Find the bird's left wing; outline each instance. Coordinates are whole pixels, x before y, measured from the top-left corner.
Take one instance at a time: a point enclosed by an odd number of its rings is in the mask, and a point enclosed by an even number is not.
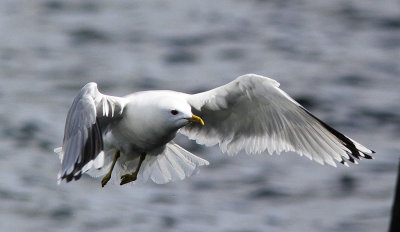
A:
[[[373,151],[343,135],[314,116],[279,88],[279,83],[272,79],[254,74],[246,74],[223,86],[201,93],[187,96],[187,101],[192,107],[192,112],[204,120],[204,126],[192,123],[182,128],[180,132],[199,143],[210,146],[218,144],[223,152],[234,154],[243,149],[248,153],[260,153],[266,150],[270,153],[286,151],[294,151],[322,164],[327,163],[336,167],[335,160],[347,165],[345,159],[354,163],[356,159],[364,158],[371,159],[370,155]]]
[[[92,82],[85,85],[75,98],[68,112],[66,120],[63,143],[63,146],[54,150],[59,153],[62,164],[61,170],[58,177],[59,181],[64,179],[68,182],[73,179],[78,180],[81,175],[92,167],[99,168],[103,165],[104,160],[103,141],[103,133],[111,123],[121,118],[125,104],[125,99],[117,97],[109,96],[100,93],[97,88],[97,84]]]

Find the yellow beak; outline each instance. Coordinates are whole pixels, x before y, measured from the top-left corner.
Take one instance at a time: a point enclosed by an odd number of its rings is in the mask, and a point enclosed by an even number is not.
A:
[[[189,122],[198,123],[202,125],[205,125],[203,120],[198,116],[194,115],[192,115],[192,117],[187,119]]]

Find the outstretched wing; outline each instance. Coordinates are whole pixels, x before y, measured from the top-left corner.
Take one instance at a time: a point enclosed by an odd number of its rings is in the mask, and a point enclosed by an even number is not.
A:
[[[335,160],[347,165],[345,159],[355,163],[360,157],[368,159],[373,158],[369,155],[374,152],[337,131],[314,116],[308,111],[279,88],[279,83],[272,79],[254,74],[246,74],[223,86],[199,94],[189,95],[187,101],[192,107],[192,112],[204,120],[205,125],[189,124],[179,131],[201,144],[210,145],[219,144],[222,151],[232,155],[243,149],[248,153],[260,153],[267,150],[272,154],[284,151],[294,151],[322,164],[327,163],[336,167]]]
[[[97,84],[92,82],[85,85],[75,98],[68,112],[65,127],[63,145],[61,148],[56,148],[55,152],[59,153],[62,164],[62,167],[58,177],[59,181],[64,179],[68,182],[73,179],[78,180],[81,175],[92,167],[99,168],[103,165],[104,160],[103,143],[103,133],[111,123],[121,118],[126,101],[122,98],[104,95],[99,92],[97,88]]]

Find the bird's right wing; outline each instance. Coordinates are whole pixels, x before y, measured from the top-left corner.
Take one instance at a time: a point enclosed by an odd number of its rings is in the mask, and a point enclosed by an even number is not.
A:
[[[85,85],[75,98],[68,112],[66,120],[63,143],[62,147],[53,150],[59,154],[62,164],[61,170],[58,177],[59,182],[64,179],[68,182],[73,179],[78,180],[81,175],[92,167],[99,168],[103,165],[104,160],[103,141],[103,133],[110,124],[121,118],[125,105],[125,99],[117,97],[104,95],[99,92],[97,88],[97,84],[92,82]]]

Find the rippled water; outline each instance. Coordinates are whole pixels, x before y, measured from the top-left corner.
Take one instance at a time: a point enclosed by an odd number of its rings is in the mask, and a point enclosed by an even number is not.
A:
[[[400,79],[400,3],[395,0],[378,2],[370,0],[346,1],[287,0],[219,1],[133,1],[129,0],[108,1],[4,0],[0,4],[0,231],[232,231],[236,232],[271,231],[387,231],[399,153],[400,125],[399,95]],[[179,182],[163,185],[149,184],[124,187],[109,185],[102,189],[99,180],[87,177],[70,184],[56,185],[56,175],[60,165],[52,149],[61,144],[66,113],[73,98],[82,86],[89,81],[97,82],[102,92],[121,96],[135,91],[151,89],[170,89],[192,93],[212,88],[228,82],[240,75],[252,72],[275,78],[281,83],[281,88],[298,100],[319,117],[354,139],[377,151],[374,161],[365,161],[349,168],[321,166],[293,153],[276,156],[262,155],[250,157],[244,154],[229,159],[216,148],[203,148],[181,137],[176,140],[193,152],[209,160],[211,164],[194,177]]]

